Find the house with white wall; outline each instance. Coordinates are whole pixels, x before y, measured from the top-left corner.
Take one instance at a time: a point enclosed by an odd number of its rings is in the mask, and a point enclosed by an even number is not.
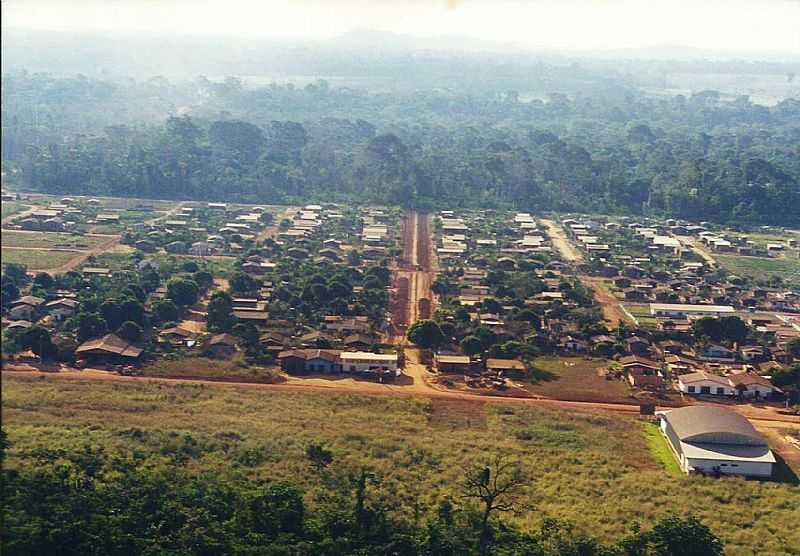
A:
[[[684,394],[697,395],[732,396],[736,395],[737,391],[727,378],[711,374],[704,371],[700,371],[678,376],[678,387],[680,392]]]

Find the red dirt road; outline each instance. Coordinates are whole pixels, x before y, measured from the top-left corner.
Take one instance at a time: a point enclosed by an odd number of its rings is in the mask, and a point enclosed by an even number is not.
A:
[[[433,311],[433,297],[431,289],[435,274],[431,265],[430,215],[409,211],[405,214],[402,227],[402,254],[394,271],[393,284],[393,294],[390,300],[390,311],[392,315],[392,323],[389,338],[390,343],[401,344],[405,342],[405,332],[408,326],[418,320],[431,318]]]

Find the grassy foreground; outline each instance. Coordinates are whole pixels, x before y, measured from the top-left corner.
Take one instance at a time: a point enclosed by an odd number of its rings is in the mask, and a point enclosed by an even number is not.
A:
[[[22,377],[3,377],[3,425],[12,444],[5,465],[10,468],[36,464],[34,454],[41,449],[77,451],[86,446],[99,447],[109,454],[136,454],[145,458],[167,458],[194,471],[243,473],[254,478],[288,481],[302,486],[311,505],[320,485],[304,454],[311,442],[322,442],[334,452],[334,465],[371,468],[379,478],[375,491],[400,517],[416,521],[414,507],[434,507],[443,497],[456,495],[464,467],[501,451],[521,461],[534,484],[530,501],[538,509],[514,518],[525,527],[537,527],[543,516],[573,520],[578,529],[609,540],[622,536],[635,521],[649,527],[659,516],[692,512],[726,542],[728,555],[800,553],[800,538],[794,535],[800,506],[800,490],[790,485],[734,479],[689,478],[669,472],[655,457],[638,419],[619,415],[552,411],[535,407],[345,395],[280,393],[254,388],[152,383],[126,383]]]

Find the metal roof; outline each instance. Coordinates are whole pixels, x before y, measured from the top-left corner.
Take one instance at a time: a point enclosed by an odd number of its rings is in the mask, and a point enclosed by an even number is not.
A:
[[[756,446],[765,446],[766,442],[745,417],[730,409],[717,406],[697,405],[674,409],[664,413],[664,417],[681,441],[690,443]]]

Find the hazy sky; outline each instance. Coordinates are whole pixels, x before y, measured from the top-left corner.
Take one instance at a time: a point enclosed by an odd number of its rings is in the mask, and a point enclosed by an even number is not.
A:
[[[732,50],[800,52],[800,0],[407,0],[2,0],[3,26],[65,31],[141,31],[208,34],[273,39],[325,39],[360,27],[421,36],[457,35],[516,44],[524,47],[581,49],[642,47],[666,44]]]

